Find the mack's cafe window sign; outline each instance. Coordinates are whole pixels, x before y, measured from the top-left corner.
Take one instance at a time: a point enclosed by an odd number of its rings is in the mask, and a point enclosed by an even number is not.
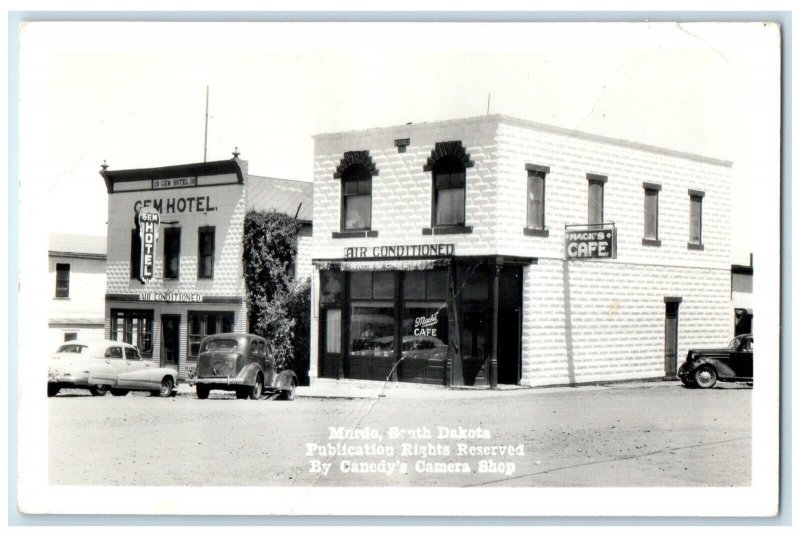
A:
[[[140,255],[140,280],[143,284],[152,279],[154,270],[156,246],[158,237],[158,231],[160,223],[160,215],[158,211],[151,207],[144,207],[139,210],[136,218],[139,231],[141,248]]]
[[[603,229],[573,228],[565,229],[564,249],[565,260],[594,259],[616,259],[616,227]]]

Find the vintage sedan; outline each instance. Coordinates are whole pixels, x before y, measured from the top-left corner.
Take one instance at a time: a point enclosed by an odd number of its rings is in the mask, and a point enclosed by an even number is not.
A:
[[[237,333],[223,333],[208,336],[201,341],[195,375],[190,380],[190,384],[195,384],[197,397],[201,399],[207,399],[211,390],[219,390],[234,391],[238,399],[260,399],[264,393],[278,394],[289,401],[296,397],[297,375],[291,370],[277,371],[274,355],[265,339],[256,335]]]
[[[116,396],[124,396],[133,390],[148,391],[154,396],[166,397],[172,395],[177,381],[177,373],[176,369],[159,367],[150,360],[144,360],[135,346],[122,342],[106,340],[93,342],[70,342],[61,346],[50,361],[48,375],[48,396],[53,397],[63,388],[86,388],[94,395],[104,395],[109,391]]]
[[[695,349],[689,350],[686,360],[679,369],[678,374],[681,381],[687,388],[712,388],[717,381],[730,382],[739,382],[743,381],[752,382],[753,378],[753,334],[745,334],[733,338],[726,348],[714,349]]]

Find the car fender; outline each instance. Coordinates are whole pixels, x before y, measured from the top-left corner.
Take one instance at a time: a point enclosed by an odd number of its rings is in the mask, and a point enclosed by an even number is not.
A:
[[[290,389],[292,385],[293,380],[296,386],[298,383],[296,374],[291,370],[284,370],[276,376],[273,382],[272,388],[279,390],[286,390]]]
[[[692,373],[700,367],[704,365],[709,365],[715,369],[718,378],[730,378],[736,376],[734,372],[730,367],[730,366],[723,361],[709,357],[701,357],[696,360],[694,365],[692,368]]]
[[[255,385],[257,376],[260,372],[263,379],[265,376],[260,366],[256,363],[251,363],[244,367],[236,377],[241,380],[241,384],[251,386]]]
[[[149,387],[154,389],[160,387],[162,379],[168,377],[172,379],[173,386],[177,386],[177,373],[175,369],[166,367],[151,368],[142,369],[118,375],[118,386],[128,388]]]

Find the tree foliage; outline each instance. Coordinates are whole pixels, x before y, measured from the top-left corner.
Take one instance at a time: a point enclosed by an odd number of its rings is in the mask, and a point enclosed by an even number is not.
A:
[[[276,212],[249,211],[245,216],[243,254],[244,271],[248,302],[250,331],[265,338],[271,344],[278,370],[293,369],[301,381],[306,378],[309,360],[310,300],[310,285],[306,282],[294,284],[292,270],[296,257],[298,223],[290,216]]]

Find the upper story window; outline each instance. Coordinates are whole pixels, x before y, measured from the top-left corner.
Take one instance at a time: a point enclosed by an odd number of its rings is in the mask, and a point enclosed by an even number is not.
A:
[[[604,220],[604,186],[607,181],[607,177],[594,174],[587,174],[588,186],[588,224],[602,224]]]
[[[56,281],[55,298],[69,298],[69,288],[70,268],[70,264],[60,263],[56,263]]]
[[[545,229],[545,178],[547,173],[549,173],[549,167],[526,164],[527,175],[527,214],[526,229],[541,231]]]
[[[465,199],[466,171],[463,165],[452,156],[437,163],[433,170],[434,192],[434,226],[463,226],[465,222]]]
[[[138,229],[131,229],[130,270],[130,278],[135,279],[140,278],[141,252],[141,238]]]
[[[198,229],[198,278],[205,279],[213,278],[215,246],[215,227],[211,226],[205,226]]]
[[[689,222],[689,240],[688,247],[691,249],[702,249],[702,209],[703,199],[705,194],[701,191],[689,190],[690,203]]]
[[[334,178],[341,180],[341,215],[340,232],[333,232],[333,238],[377,236],[377,232],[372,230],[372,177],[378,175],[378,170],[372,160],[369,151],[346,151],[334,174]]]
[[[644,193],[644,219],[643,244],[648,245],[661,245],[658,236],[658,214],[659,192],[661,189],[661,185],[649,183],[643,183]]]
[[[174,227],[164,229],[164,279],[179,279],[181,239],[181,228]]]
[[[371,229],[372,176],[366,168],[356,165],[349,168],[342,175],[342,189],[343,231],[367,230]]]
[[[465,221],[466,187],[466,168],[474,166],[460,141],[437,142],[423,170],[432,172],[433,193],[432,200],[432,222],[433,232],[439,227],[466,230]],[[424,233],[431,230],[423,230]]]

